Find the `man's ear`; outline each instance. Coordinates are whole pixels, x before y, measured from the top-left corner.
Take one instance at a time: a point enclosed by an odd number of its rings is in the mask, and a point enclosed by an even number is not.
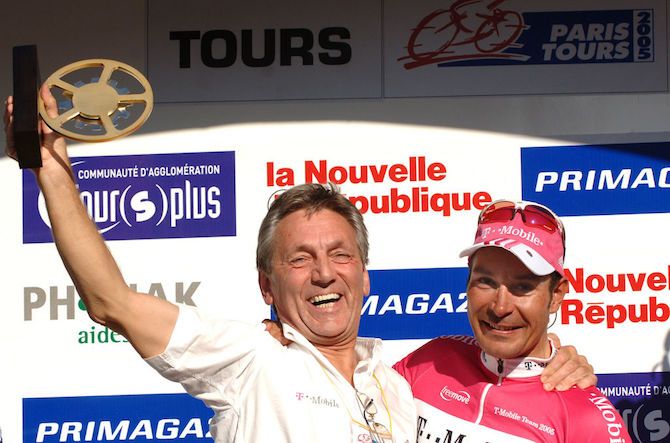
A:
[[[370,291],[370,283],[369,274],[367,269],[364,269],[364,274],[363,279],[364,277],[363,286],[363,297],[367,297],[369,295]]]
[[[267,305],[272,305],[274,302],[274,298],[270,279],[268,275],[262,271],[258,271],[258,280],[260,289],[264,300]]]
[[[563,277],[559,282],[554,289],[552,293],[552,297],[549,308],[549,313],[554,313],[558,311],[562,302],[564,297],[568,290],[569,284],[566,278]]]

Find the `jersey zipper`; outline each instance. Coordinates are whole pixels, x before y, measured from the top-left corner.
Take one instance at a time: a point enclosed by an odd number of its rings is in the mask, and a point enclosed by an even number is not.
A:
[[[480,424],[481,420],[482,420],[485,407],[485,403],[490,390],[494,384],[490,383],[487,383],[483,390],[481,398],[479,404],[479,409],[477,418],[475,420],[475,424]],[[498,379],[497,386],[501,386],[503,378],[504,365],[504,361],[500,359],[497,359],[497,365]]]
[[[497,359],[497,365],[498,379],[497,386],[501,386],[503,378],[504,365],[504,361],[501,359]]]

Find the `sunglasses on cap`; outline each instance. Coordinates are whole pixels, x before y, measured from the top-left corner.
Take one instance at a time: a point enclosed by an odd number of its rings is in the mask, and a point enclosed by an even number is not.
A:
[[[481,211],[477,224],[484,224],[498,222],[505,222],[513,220],[518,212],[521,216],[523,223],[529,226],[542,229],[550,233],[559,232],[565,249],[565,232],[563,224],[556,214],[548,208],[540,204],[529,202],[515,202],[507,200],[499,200],[491,203]]]

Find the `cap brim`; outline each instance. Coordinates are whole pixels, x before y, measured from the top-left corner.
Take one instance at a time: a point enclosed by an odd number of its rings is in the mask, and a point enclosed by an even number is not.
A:
[[[540,276],[548,275],[556,271],[553,266],[538,253],[524,244],[518,243],[513,246],[508,248],[503,245],[487,243],[478,243],[462,251],[459,255],[459,257],[464,257],[473,255],[478,250],[484,247],[497,247],[508,251],[512,253],[534,274]]]

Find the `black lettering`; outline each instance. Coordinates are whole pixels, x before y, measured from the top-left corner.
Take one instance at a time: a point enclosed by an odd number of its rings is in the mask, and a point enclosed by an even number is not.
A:
[[[190,68],[191,64],[190,47],[190,40],[200,40],[200,31],[170,31],[169,36],[170,40],[179,40],[179,68]]]
[[[417,434],[420,438],[423,434],[425,426],[426,428],[427,419],[423,418],[424,417],[419,416],[417,422]]]
[[[351,61],[352,52],[350,44],[340,40],[348,40],[351,38],[349,30],[343,27],[329,27],[321,30],[318,37],[320,47],[325,50],[330,52],[319,52],[319,60],[325,65],[342,65]],[[332,41],[330,37],[337,37],[339,40]]]
[[[447,432],[443,440],[441,440],[445,443],[452,443],[452,431],[451,430],[447,430]],[[462,434],[458,434],[460,435],[453,441],[453,443],[462,443],[465,437],[466,436]]]
[[[280,29],[280,64],[283,66],[290,66],[292,57],[298,57],[302,59],[302,65],[313,65],[313,56],[310,51],[313,47],[314,43],[314,37],[312,33],[309,29],[299,28]],[[294,41],[298,44],[294,47]]]
[[[255,58],[253,54],[253,34],[252,30],[241,30],[241,57],[244,64],[250,67],[266,67],[271,65],[275,59],[275,30],[271,29],[265,29],[264,33],[263,54],[261,58]]]
[[[638,17],[640,17],[640,23],[650,23],[651,21],[651,13],[648,11],[639,11],[638,13]]]
[[[228,30],[211,30],[206,32],[202,35],[201,46],[201,58],[204,65],[208,67],[229,67],[233,65],[237,57],[237,40],[235,34]],[[215,58],[213,44],[215,40],[223,40],[225,44],[225,55],[221,58]]]

